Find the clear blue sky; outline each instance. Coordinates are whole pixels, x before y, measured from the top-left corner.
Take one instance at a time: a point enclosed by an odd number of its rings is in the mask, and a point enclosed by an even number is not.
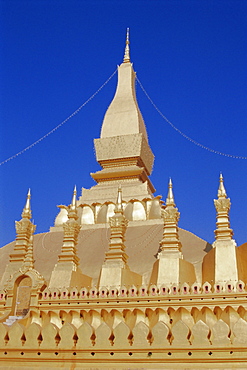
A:
[[[1,79],[0,144],[0,162],[13,155],[34,142],[55,127],[87,100],[114,71],[123,58],[126,28],[130,26],[131,56],[138,77],[154,102],[173,124],[187,135],[206,146],[225,153],[247,156],[247,105],[247,50],[246,46],[247,24],[247,1],[219,1],[215,0],[179,1],[136,1],[74,1],[52,0],[48,1],[2,0],[0,24],[1,43],[0,58]],[[58,213],[57,204],[69,204],[74,186],[90,188],[94,183],[89,174],[99,169],[94,157],[93,138],[98,138],[104,114],[115,92],[116,74],[106,87],[75,116],[58,130],[36,146],[0,167],[0,247],[15,239],[14,221],[20,219],[28,188],[32,190],[32,208],[34,221],[37,225],[37,232],[48,231]],[[216,155],[196,146],[181,136],[166,123],[154,109],[137,84],[137,97],[147,128],[150,144],[156,157],[154,169],[151,179],[159,195],[166,197],[169,176],[173,179],[176,204],[181,214],[179,226],[192,232],[209,242],[214,241],[215,213],[213,201],[217,194],[219,173],[223,173],[226,189],[232,203],[231,214],[231,223],[238,245],[247,242],[247,160],[239,160]]]

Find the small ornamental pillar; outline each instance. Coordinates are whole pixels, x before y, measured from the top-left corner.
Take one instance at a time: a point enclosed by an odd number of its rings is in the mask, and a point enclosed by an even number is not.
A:
[[[33,237],[36,227],[31,221],[32,214],[31,209],[31,193],[29,189],[25,206],[24,206],[21,220],[15,222],[16,230],[16,240],[13,252],[10,255],[9,265],[7,265],[1,281],[0,286],[5,288],[8,293],[8,299],[6,303],[6,309],[15,309],[17,313],[21,306],[18,306],[18,298],[22,296],[22,290],[19,290],[19,297],[14,298],[14,289],[16,282],[21,283],[22,279],[27,279],[31,285],[27,290],[28,293],[25,293],[25,310],[29,310],[29,307],[37,303],[39,289],[46,283],[43,277],[39,272],[34,269],[33,244]],[[15,301],[16,307],[12,306]]]
[[[71,204],[67,207],[68,213],[68,221],[63,224],[64,236],[62,249],[60,254],[58,258],[58,263],[68,262],[72,265],[75,270],[79,263],[79,258],[77,255],[77,250],[76,245],[77,247],[78,238],[80,227],[77,221],[78,220],[76,202],[76,196],[77,192],[75,186],[73,193]]]
[[[227,196],[223,181],[223,177],[222,174],[220,174],[218,194],[218,199],[214,200],[214,204],[216,209],[217,214],[216,219],[217,217],[217,223],[216,221],[217,228],[214,233],[215,233],[215,237],[216,241],[232,240],[233,232],[234,231],[230,228],[229,213],[231,205],[230,198],[227,198]],[[217,245],[214,242],[213,246]]]
[[[225,283],[229,281],[236,282],[239,280],[238,266],[236,252],[236,241],[232,238],[233,234],[233,230],[230,228],[229,213],[231,204],[225,189],[222,174],[220,174],[218,192],[218,196],[214,203],[216,210],[216,221],[215,240],[212,245],[213,249],[209,251],[203,260],[202,271],[202,276],[203,282],[209,281],[215,284],[218,283]]]
[[[122,198],[122,191],[120,187],[118,190],[118,195],[116,204],[114,212],[114,216],[109,218],[109,221],[111,232],[109,248],[105,255],[105,264],[110,265],[108,264],[114,263],[114,265],[119,264],[123,269],[127,262],[128,257],[125,251],[125,233],[128,225],[128,221],[125,217],[123,213]]]
[[[160,249],[156,261],[153,266],[153,270],[151,275],[150,284],[156,284],[159,289],[164,284],[170,287],[174,284],[185,283],[191,284],[195,282],[195,273],[193,265],[183,259],[182,248],[179,238],[178,231],[178,222],[180,214],[175,204],[171,178],[168,187],[168,193],[166,201],[166,205],[163,210],[162,214],[164,222],[163,237],[160,243]]]
[[[166,205],[163,210],[162,215],[164,223],[163,233],[163,237],[160,243],[160,248],[161,252],[159,253],[163,254],[173,252],[177,253],[180,258],[182,258],[181,248],[181,244],[179,240],[178,229],[178,222],[180,217],[180,213],[178,211],[175,204],[173,192],[172,187],[172,182],[170,178],[168,189],[168,195],[166,201]]]
[[[31,269],[33,269],[34,265],[33,254],[33,234],[36,228],[36,227],[31,221],[32,214],[31,209],[30,201],[31,197],[31,193],[29,189],[25,206],[24,206],[21,220],[15,222],[16,232],[16,239],[14,248],[13,252],[9,256],[9,263],[6,267],[0,283],[0,287],[6,286],[6,284],[10,284],[18,271],[23,273]]]
[[[64,236],[61,252],[58,257],[58,261],[53,270],[52,273],[49,285],[49,288],[61,287],[66,288],[89,286],[91,285],[91,278],[85,275],[83,275],[79,267],[79,258],[77,254],[77,248],[78,238],[80,227],[77,220],[78,220],[76,201],[76,196],[77,192],[75,186],[73,193],[71,204],[67,207],[68,213],[68,221],[63,224]]]
[[[213,248],[215,248],[215,277],[214,282],[216,283],[230,281],[238,282],[238,273],[236,253],[236,243],[233,238],[233,231],[230,227],[229,214],[231,203],[229,198],[227,198],[227,194],[224,186],[222,173],[220,174],[218,194],[218,199],[214,200],[214,204],[217,212],[216,219],[217,219],[216,223],[217,227],[215,231],[215,241],[213,244]]]
[[[127,263],[128,256],[125,252],[125,234],[128,224],[128,222],[124,215],[123,211],[122,200],[122,190],[119,186],[117,199],[115,208],[114,212],[114,216],[109,218],[109,221],[111,233],[110,239],[109,248],[105,255],[105,260],[102,266],[99,282],[99,288],[104,287],[115,287],[119,289],[121,286],[140,285],[142,280],[141,276],[131,271],[128,266]]]
[[[36,228],[36,227],[31,221],[32,214],[31,209],[31,193],[29,189],[25,206],[22,213],[22,219],[15,222],[16,234],[16,240],[14,250],[10,257],[10,263],[15,263],[16,266],[23,263],[26,257],[26,254],[29,247],[29,259],[32,252],[32,236]]]

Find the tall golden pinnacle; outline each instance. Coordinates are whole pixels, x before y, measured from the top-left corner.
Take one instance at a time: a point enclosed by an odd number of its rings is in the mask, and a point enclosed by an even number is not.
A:
[[[168,193],[166,201],[166,205],[164,209],[162,214],[164,222],[163,236],[162,240],[160,244],[161,250],[168,250],[166,249],[182,251],[181,250],[181,244],[179,240],[178,231],[178,222],[180,215],[177,208],[176,209],[172,187],[172,181],[170,178],[168,188]]]
[[[30,188],[29,188],[27,196],[27,198],[25,206],[23,209],[22,216],[22,218],[26,218],[30,220],[32,216],[30,202],[31,197],[31,193]]]
[[[214,200],[214,204],[216,209],[217,214],[216,218],[217,218],[216,224],[217,228],[215,231],[215,236],[216,240],[228,240],[232,239],[233,231],[230,227],[229,214],[230,207],[231,205],[230,198],[227,198],[227,196],[223,181],[223,177],[221,173],[220,175],[218,193],[218,199]]]
[[[83,274],[82,273],[79,264],[80,260],[77,253],[78,236],[80,231],[80,226],[77,221],[78,217],[77,212],[77,207],[76,194],[77,196],[76,185],[74,188],[71,204],[66,208],[68,211],[68,220],[62,224],[64,233],[63,242],[61,252],[58,256],[58,261],[53,270],[49,284],[49,287],[53,288],[58,286],[70,288],[75,286],[80,287],[87,286],[91,285],[91,278]]]
[[[125,252],[125,245],[124,243],[125,239],[125,235],[126,229],[128,225],[128,222],[123,213],[122,200],[122,190],[120,186],[118,189],[118,194],[115,208],[114,212],[114,216],[110,217],[109,221],[111,233],[109,246],[109,250],[106,252],[106,256],[105,261],[117,261],[121,263],[123,268],[126,262],[128,257]]]
[[[162,210],[162,216],[164,224],[163,229],[163,236],[160,244],[160,248],[157,257],[157,259],[154,264],[150,280],[150,284],[156,284],[159,289],[163,284],[170,287],[174,284],[180,284],[183,282],[190,284],[196,281],[194,266],[183,259],[182,249],[182,245],[179,239],[178,228],[178,222],[180,214],[177,209],[175,203],[172,188],[172,182],[170,178],[168,186],[168,193],[165,205]]]
[[[105,254],[105,260],[102,266],[99,282],[99,287],[115,287],[119,288],[124,285],[127,287],[131,285],[141,285],[142,277],[138,274],[130,270],[128,264],[127,265],[128,256],[125,251],[125,235],[126,229],[128,225],[128,221],[125,217],[123,212],[122,201],[122,191],[120,186],[118,189],[118,194],[115,208],[113,216],[109,218],[110,230],[110,241],[108,250]]]
[[[14,250],[10,257],[10,262],[21,263],[26,259],[26,260],[30,261],[30,257],[32,253],[32,236],[36,228],[36,227],[31,221],[32,214],[31,209],[30,201],[31,197],[31,193],[30,188],[28,191],[26,203],[22,213],[22,219],[19,221],[15,221],[16,235],[16,240]],[[31,261],[30,267],[32,268],[33,266]],[[32,256],[31,259],[32,260]]]
[[[129,38],[129,28],[127,28],[126,39],[125,53],[124,56],[123,63],[129,63],[130,61],[130,54],[129,43],[130,45]]]
[[[68,213],[68,221],[63,224],[64,235],[63,244],[61,252],[59,256],[59,262],[73,262],[77,267],[79,263],[79,259],[77,255],[77,251],[76,247],[78,240],[78,236],[80,229],[80,227],[77,221],[78,217],[77,212],[76,202],[76,198],[77,190],[76,192],[76,185],[74,188],[71,204],[67,207]]]

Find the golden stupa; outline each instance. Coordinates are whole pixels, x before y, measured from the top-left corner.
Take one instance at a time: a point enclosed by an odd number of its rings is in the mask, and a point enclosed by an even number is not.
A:
[[[155,189],[149,178],[152,171],[154,156],[148,142],[146,128],[136,99],[135,88],[135,73],[130,59],[128,31],[123,63],[118,67],[118,83],[115,95],[104,117],[100,138],[94,140],[96,158],[102,169],[91,175],[97,184],[89,189],[83,189],[79,198],[75,187],[70,205],[62,205],[53,225],[48,233],[34,234],[36,226],[31,222],[31,194],[29,190],[20,221],[16,222],[16,240],[0,249],[0,367],[6,369],[51,369],[55,368],[78,369],[247,369],[247,293],[245,289],[247,278],[247,244],[237,247],[229,221],[230,200],[227,196],[221,174],[219,182],[218,195],[215,201],[216,221],[215,240],[212,246],[192,233],[178,228],[179,212],[175,202],[172,180],[168,182],[168,193],[164,202],[161,196],[154,196]]]

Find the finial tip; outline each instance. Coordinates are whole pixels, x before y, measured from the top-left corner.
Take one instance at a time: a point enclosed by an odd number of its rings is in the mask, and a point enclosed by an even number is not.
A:
[[[118,189],[117,201],[116,202],[115,213],[121,212],[123,211],[122,204],[122,189],[121,184],[119,184]]]
[[[127,28],[126,38],[126,42],[125,51],[123,62],[126,63],[130,62],[130,56],[129,43],[130,45],[129,38],[129,28]]]
[[[76,197],[77,193],[76,189],[76,185],[75,184],[73,192],[72,199],[70,207],[71,210],[75,210],[76,208]]]
[[[166,200],[166,204],[169,205],[167,204],[171,205],[175,205],[174,197],[173,192],[172,188],[173,190],[172,180],[173,179],[169,178],[168,191],[167,199]]]
[[[223,176],[221,172],[220,173],[219,186],[218,193],[218,197],[222,197],[226,198],[227,196],[227,195],[224,185]]]
[[[23,209],[22,216],[23,218],[27,218],[31,219],[31,207],[30,203],[31,195],[31,191],[29,187],[26,199],[26,201],[25,205]]]

